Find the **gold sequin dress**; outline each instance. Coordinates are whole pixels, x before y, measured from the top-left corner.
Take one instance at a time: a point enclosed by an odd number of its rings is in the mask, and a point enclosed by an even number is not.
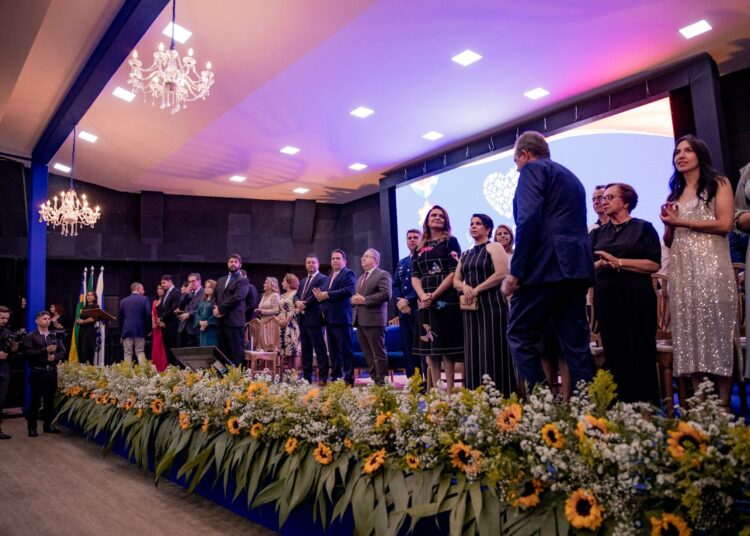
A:
[[[699,232],[683,227],[676,227],[671,249],[669,293],[674,356],[674,375],[704,373],[727,377],[732,375],[737,317],[737,291],[728,240],[722,235]],[[707,205],[704,201],[698,199],[678,205],[680,217],[690,220],[716,220],[713,200]]]

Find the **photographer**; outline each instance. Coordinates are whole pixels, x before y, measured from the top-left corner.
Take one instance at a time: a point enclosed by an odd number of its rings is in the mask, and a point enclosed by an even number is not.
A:
[[[2,413],[7,395],[10,377],[10,370],[9,359],[11,355],[17,351],[19,346],[18,342],[14,340],[12,332],[7,328],[10,317],[10,310],[4,306],[0,306],[0,440],[9,439],[12,437],[2,432]]]
[[[57,387],[57,364],[64,359],[65,349],[61,339],[49,331],[51,318],[48,311],[40,311],[36,316],[37,329],[26,335],[23,341],[23,350],[30,368],[29,384],[30,392],[30,399],[27,420],[29,437],[37,437],[37,421],[40,410],[40,404],[43,400],[42,417],[44,424],[43,432],[48,433],[60,433],[52,424],[54,405],[54,399]]]

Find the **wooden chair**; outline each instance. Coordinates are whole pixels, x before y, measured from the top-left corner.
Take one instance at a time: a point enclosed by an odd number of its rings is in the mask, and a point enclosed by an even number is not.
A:
[[[673,350],[671,328],[671,318],[669,309],[668,276],[660,274],[652,274],[652,285],[657,298],[657,325],[656,342],[657,352],[656,365],[661,398],[665,403],[668,415],[673,416],[674,385],[673,370]],[[687,384],[681,377],[678,381],[678,397],[681,404],[687,397]]]
[[[737,323],[739,334],[738,338],[740,346],[739,351],[741,355],[741,359],[735,359],[733,374],[737,381],[738,385],[738,393],[742,415],[746,415],[748,411],[747,392],[747,385],[744,376],[744,372],[739,364],[744,362],[747,347],[746,328],[745,291],[744,276],[745,278],[745,263],[733,263],[733,266],[737,288],[738,304],[738,323]]]
[[[601,337],[598,326],[598,321],[595,314],[594,295],[594,288],[592,287],[588,289],[587,304],[587,313],[590,330],[590,349],[595,366],[597,370],[603,368],[606,360],[604,349],[602,344]]]
[[[258,319],[254,319],[250,324],[252,332],[253,349],[245,352],[245,357],[252,372],[268,368],[274,376],[278,375],[283,375],[283,362],[279,357],[280,329],[279,324],[273,319],[264,322]]]

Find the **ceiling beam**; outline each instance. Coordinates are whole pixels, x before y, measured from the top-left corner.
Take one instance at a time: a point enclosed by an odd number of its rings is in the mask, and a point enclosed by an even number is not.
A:
[[[32,152],[32,160],[46,165],[65,141],[74,127],[85,114],[114,74],[122,64],[145,33],[168,4],[169,0],[126,0],[58,107],[36,144]]]

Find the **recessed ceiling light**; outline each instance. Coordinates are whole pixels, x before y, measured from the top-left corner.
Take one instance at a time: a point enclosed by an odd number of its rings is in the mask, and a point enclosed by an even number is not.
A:
[[[78,136],[82,139],[89,142],[94,143],[98,140],[98,136],[95,135],[85,131],[81,131]]]
[[[174,40],[182,44],[183,44],[189,39],[192,34],[193,33],[178,24],[174,24]],[[172,34],[172,21],[167,26],[162,33],[167,36],[171,38]]]
[[[685,27],[681,28],[679,31],[685,38],[689,39],[709,31],[713,28],[709,24],[706,20],[702,20],[695,23]]]
[[[443,137],[444,136],[442,133],[435,131],[431,131],[422,135],[423,138],[432,141],[434,141]]]
[[[248,177],[237,175],[231,176],[229,180],[233,182],[243,182],[248,179],[246,178]]]
[[[351,111],[350,114],[360,118],[365,118],[373,114],[375,110],[362,106],[359,107]]]
[[[282,153],[289,155],[294,155],[301,151],[300,150],[299,148],[291,146],[285,146],[279,151]]]
[[[60,163],[55,163],[53,167],[57,170],[67,173],[71,171],[71,167],[65,165]]]
[[[299,194],[305,194],[309,192],[310,191],[309,188],[300,187],[294,189],[293,192]]]
[[[467,66],[483,58],[482,56],[475,52],[469,49],[468,49],[450,58],[453,61],[463,66]]]
[[[125,101],[130,102],[135,98],[135,94],[119,86],[113,91],[113,95]]]
[[[347,167],[355,171],[359,171],[364,169],[368,166],[362,163],[354,163]]]
[[[532,100],[536,100],[545,96],[549,95],[550,93],[549,91],[540,87],[531,90],[524,93],[524,96]]]

